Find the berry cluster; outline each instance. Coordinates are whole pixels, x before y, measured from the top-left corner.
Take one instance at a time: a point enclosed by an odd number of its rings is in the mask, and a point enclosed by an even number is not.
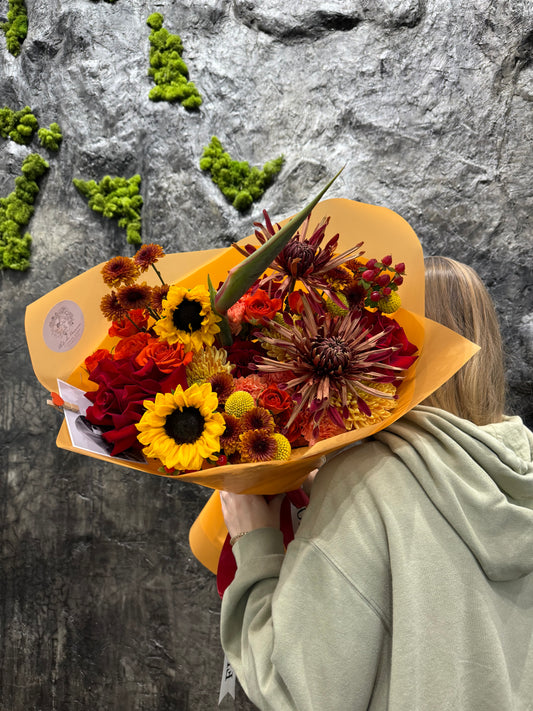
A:
[[[374,258],[370,259],[365,263],[355,260],[350,263],[350,267],[354,273],[354,277],[358,285],[364,293],[364,304],[368,307],[376,307],[381,300],[388,299],[395,290],[403,283],[403,279],[405,272],[405,264],[401,262],[392,267],[392,255],[385,255],[380,262]]]

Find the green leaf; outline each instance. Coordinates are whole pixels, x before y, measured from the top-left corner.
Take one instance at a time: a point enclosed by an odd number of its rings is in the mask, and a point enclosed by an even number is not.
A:
[[[270,265],[285,246],[340,174],[344,167],[328,183],[310,203],[294,216],[280,230],[240,263],[229,271],[226,279],[218,291],[215,298],[215,310],[219,315],[225,314],[230,307],[238,301]]]

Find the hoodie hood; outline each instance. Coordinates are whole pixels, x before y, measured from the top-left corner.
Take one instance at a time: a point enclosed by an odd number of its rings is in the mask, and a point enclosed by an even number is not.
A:
[[[375,436],[392,450],[410,470],[432,502],[469,548],[490,580],[499,581],[518,579],[533,572],[533,434],[523,424],[519,417],[507,417],[501,423],[479,426],[436,408],[419,406]]]

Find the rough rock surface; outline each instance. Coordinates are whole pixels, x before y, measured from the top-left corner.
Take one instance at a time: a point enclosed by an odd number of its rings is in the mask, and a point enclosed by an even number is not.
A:
[[[528,0],[442,3],[438,0],[337,0],[318,4],[272,0],[143,1],[27,0],[29,31],[19,58],[9,55],[0,34],[0,107],[32,107],[43,127],[56,120],[63,129],[63,143],[57,156],[40,149],[50,162],[29,228],[34,240],[30,272],[2,272],[0,324],[2,329],[1,442],[0,709],[215,709],[223,657],[218,642],[219,603],[212,578],[190,554],[186,533],[209,493],[199,488],[108,466],[54,447],[59,420],[45,403],[45,393],[34,378],[25,343],[23,320],[26,305],[69,278],[117,253],[132,254],[121,228],[91,211],[72,185],[72,178],[100,180],[104,175],[142,175],[143,236],[173,252],[222,246],[251,232],[251,224],[265,207],[278,219],[292,214],[343,164],[346,170],[329,194],[386,206],[401,214],[416,230],[428,254],[442,253],[474,265],[489,286],[500,314],[508,357],[510,405],[533,425],[533,331],[531,198],[533,66],[533,7]],[[198,112],[187,112],[178,104],[149,102],[147,16],[161,11],[166,29],[182,37],[185,61],[204,102]],[[198,166],[202,150],[216,134],[232,157],[258,165],[284,153],[285,166],[261,202],[240,216]],[[23,158],[38,144],[28,148],[0,139],[0,196],[9,194]],[[240,692],[234,708],[252,708]]]

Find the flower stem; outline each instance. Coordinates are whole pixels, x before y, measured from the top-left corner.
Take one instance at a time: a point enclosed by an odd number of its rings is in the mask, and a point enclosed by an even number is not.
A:
[[[162,284],[165,285],[165,283],[159,271],[153,263],[152,265],[152,267],[159,278]]]

